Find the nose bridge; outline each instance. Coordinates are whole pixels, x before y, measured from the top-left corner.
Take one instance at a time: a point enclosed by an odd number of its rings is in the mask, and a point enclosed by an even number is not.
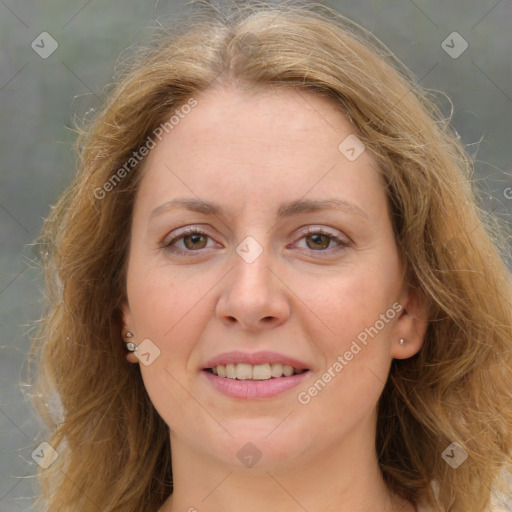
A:
[[[270,267],[272,260],[270,245],[268,238],[263,233],[258,236],[259,241],[253,236],[247,236],[236,248],[236,256],[234,256],[234,268],[231,285],[235,288],[238,296],[248,302],[260,302],[268,298],[271,292],[272,283],[270,281]]]
[[[262,231],[259,235],[248,236],[239,243],[233,256],[233,269],[225,283],[216,312],[225,321],[240,323],[241,327],[254,329],[269,324],[275,325],[283,321],[288,316],[288,303],[281,286],[272,269],[274,258],[268,236]]]
[[[239,244],[236,249],[237,256],[235,258],[235,273],[236,279],[243,283],[247,280],[253,286],[261,285],[267,281],[267,275],[271,258],[269,244],[261,245],[252,237],[247,237],[244,241]]]

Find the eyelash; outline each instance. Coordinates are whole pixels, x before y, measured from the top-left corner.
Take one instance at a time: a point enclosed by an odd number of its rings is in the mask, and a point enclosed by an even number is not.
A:
[[[191,227],[173,238],[169,241],[162,244],[163,248],[175,254],[194,257],[193,253],[200,253],[205,249],[191,250],[185,250],[172,248],[172,244],[188,236],[196,234],[203,235],[211,239],[211,237],[206,233],[195,227]],[[303,234],[299,240],[301,240],[305,237],[318,234],[327,236],[333,241],[339,244],[335,248],[317,250],[311,249],[305,249],[308,251],[317,255],[335,250],[344,250],[349,244],[348,242],[329,232],[321,228],[313,229],[308,228],[307,232]]]

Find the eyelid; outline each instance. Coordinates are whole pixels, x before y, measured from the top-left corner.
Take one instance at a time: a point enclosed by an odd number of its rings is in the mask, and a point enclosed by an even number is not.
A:
[[[190,226],[185,226],[176,229],[166,235],[162,240],[162,244],[166,244],[175,240],[176,238],[188,235],[189,234],[199,233],[204,234],[209,234],[206,232],[208,228],[202,225],[188,225]]]
[[[308,225],[300,232],[301,236],[309,234],[318,234],[318,233],[327,235],[333,238],[341,239],[346,238],[348,244],[349,238],[341,232],[337,231],[330,228],[327,228],[321,225]]]

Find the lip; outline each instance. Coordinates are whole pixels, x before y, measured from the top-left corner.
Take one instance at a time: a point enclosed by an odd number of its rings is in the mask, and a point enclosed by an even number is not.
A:
[[[231,351],[214,357],[205,363],[203,370],[215,367],[219,365],[242,363],[254,365],[269,363],[280,363],[291,366],[296,370],[309,370],[308,366],[303,362],[285,355],[270,351],[261,351],[254,353],[250,353],[239,351]]]
[[[264,381],[244,380],[240,380],[217,376],[204,370],[199,373],[201,373],[215,389],[227,396],[235,398],[246,399],[270,398],[291,389],[299,384],[309,375],[309,371],[287,377],[272,378]],[[237,362],[244,362],[239,360]]]

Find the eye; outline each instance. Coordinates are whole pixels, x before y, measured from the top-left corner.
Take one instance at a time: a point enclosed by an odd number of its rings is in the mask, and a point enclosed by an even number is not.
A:
[[[162,246],[172,252],[182,254],[194,252],[207,248],[207,240],[211,237],[197,228],[192,228],[188,228],[183,232],[177,235],[170,240],[163,243]],[[172,247],[180,243],[182,243],[182,247]]]
[[[176,254],[186,255],[190,255],[195,252],[199,253],[204,249],[215,246],[215,244],[208,246],[208,240],[212,238],[206,233],[195,227],[190,227],[173,237],[169,240],[162,243],[162,247]],[[299,240],[306,240],[306,250],[317,253],[333,252],[330,250],[341,250],[345,248],[349,245],[349,241],[341,238],[335,234],[328,231],[322,228],[316,228],[314,229],[308,228],[305,234]],[[334,241],[335,247],[330,246]]]
[[[349,244],[348,240],[345,240],[332,233],[321,228],[311,229],[309,227],[306,233],[300,240],[306,240],[306,249],[315,252],[325,252],[329,248],[333,249],[337,247],[341,249],[346,248]],[[329,247],[333,241],[336,243],[335,247]]]

